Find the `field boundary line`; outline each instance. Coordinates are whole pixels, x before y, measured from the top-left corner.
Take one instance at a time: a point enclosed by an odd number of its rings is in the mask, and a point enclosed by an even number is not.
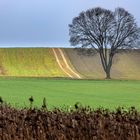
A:
[[[59,51],[64,61],[64,62],[69,70],[75,75],[79,78],[81,78],[81,76],[72,69],[69,65],[64,55],[63,51],[59,48],[58,49]]]
[[[73,78],[73,76],[66,71],[61,64],[58,57],[56,52],[54,48],[52,48],[54,55],[58,64],[62,71],[70,77]]]

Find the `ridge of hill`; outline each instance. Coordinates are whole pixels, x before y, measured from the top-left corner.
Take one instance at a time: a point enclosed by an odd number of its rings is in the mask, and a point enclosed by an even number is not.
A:
[[[102,79],[106,76],[105,75],[104,71],[103,71],[99,56],[98,54],[91,56],[79,55],[75,49],[69,48],[16,48],[0,48],[0,76],[6,76],[27,77],[66,77],[79,79],[83,78],[88,79]],[[138,50],[134,50],[134,51],[123,53],[116,54],[114,58],[112,67],[111,72],[111,77],[114,79],[123,79],[140,80],[140,51]]]

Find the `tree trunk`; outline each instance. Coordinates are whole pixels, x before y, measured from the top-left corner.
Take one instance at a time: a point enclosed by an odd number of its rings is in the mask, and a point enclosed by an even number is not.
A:
[[[105,69],[106,77],[106,79],[111,79],[111,73],[110,75],[112,63],[112,59],[111,57],[109,63],[106,67],[106,71]]]
[[[110,53],[108,57],[106,56],[105,58],[105,56],[103,52],[103,51],[98,52],[100,53],[100,57],[101,61],[104,71],[106,74],[106,78],[104,79],[111,79],[111,74],[110,73],[112,65],[112,62],[114,54],[112,54]],[[106,53],[106,55],[107,55],[107,54]]]
[[[106,73],[106,79],[111,79],[110,72],[110,70],[107,70]]]

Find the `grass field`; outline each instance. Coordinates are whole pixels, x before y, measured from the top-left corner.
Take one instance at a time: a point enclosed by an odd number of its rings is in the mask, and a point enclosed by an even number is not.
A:
[[[13,105],[18,107],[19,106],[25,107],[29,106],[28,98],[32,95],[34,98],[34,105],[39,107],[41,106],[43,97],[46,97],[47,103],[49,108],[56,107],[63,107],[63,105],[73,105],[77,102],[83,103],[81,104],[84,105],[89,105],[92,107],[103,107],[112,109],[117,107],[120,106],[128,107],[133,106],[140,109],[140,81],[104,81],[96,80],[98,81],[92,80],[68,80],[62,79],[60,80],[56,79],[23,78],[1,78],[0,81],[0,95],[5,101],[9,102]]]

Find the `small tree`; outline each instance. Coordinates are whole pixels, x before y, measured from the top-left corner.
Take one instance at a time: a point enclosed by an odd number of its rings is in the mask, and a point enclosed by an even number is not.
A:
[[[99,8],[96,8],[90,9],[85,12],[81,12],[78,17],[75,17],[72,22],[69,26],[70,42],[72,46],[75,46],[80,45],[80,47],[84,47],[93,48],[99,53],[103,68],[106,74],[106,78],[108,79],[112,78],[110,76],[110,72],[114,55],[116,54],[118,50],[131,49],[136,47],[137,41],[140,37],[140,29],[137,25],[133,16],[123,8],[117,8],[113,13],[112,11],[101,8],[97,7]]]

